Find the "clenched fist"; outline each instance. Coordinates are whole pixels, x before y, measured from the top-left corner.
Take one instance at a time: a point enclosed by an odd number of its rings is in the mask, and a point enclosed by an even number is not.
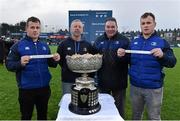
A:
[[[21,59],[21,65],[24,66],[28,63],[29,63],[30,57],[31,56],[22,56]]]
[[[117,56],[121,57],[125,55],[125,49],[121,48],[120,47],[117,51]]]

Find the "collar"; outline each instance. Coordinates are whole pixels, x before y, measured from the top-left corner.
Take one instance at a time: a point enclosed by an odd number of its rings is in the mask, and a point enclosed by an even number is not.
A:
[[[81,37],[81,40],[79,41],[74,40],[72,37],[69,37],[71,41],[76,42],[74,43],[79,43],[83,41],[84,41]]]
[[[150,38],[157,35],[157,32],[155,30],[151,35],[151,36],[148,37]],[[145,39],[141,31],[140,37],[144,38]],[[148,39],[148,38],[147,37],[147,39]]]
[[[26,35],[25,38],[26,40],[34,42],[32,41],[34,40],[30,37]],[[37,41],[38,43],[39,41],[39,37]]]
[[[116,32],[116,33],[112,38],[108,38],[106,32],[104,32],[104,34],[105,38],[109,40],[110,39],[114,40],[116,37],[117,39],[117,37],[119,33],[120,32]]]

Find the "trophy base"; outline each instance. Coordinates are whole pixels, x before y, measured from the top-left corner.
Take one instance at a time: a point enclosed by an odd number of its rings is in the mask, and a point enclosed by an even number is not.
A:
[[[78,106],[76,106],[71,103],[69,105],[69,110],[74,113],[82,115],[88,115],[93,114],[97,112],[101,109],[101,105],[99,103],[96,105],[92,107],[88,108],[81,108]]]
[[[91,86],[82,86],[82,88],[77,88],[77,87],[79,84],[76,85],[76,84],[72,86],[71,91],[71,103],[69,105],[69,110],[74,113],[76,114],[87,115],[93,114],[97,112],[101,109],[101,107],[98,101],[98,89],[94,86],[95,87],[90,87],[92,86],[91,84],[92,82],[90,81],[86,83],[90,83]],[[78,81],[77,83],[79,83]],[[83,83],[82,85],[84,85]]]

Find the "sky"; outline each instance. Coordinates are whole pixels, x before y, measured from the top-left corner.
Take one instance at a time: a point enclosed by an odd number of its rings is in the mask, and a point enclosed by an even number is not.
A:
[[[123,31],[140,30],[139,21],[141,15],[145,12],[151,12],[155,14],[157,24],[155,29],[169,29],[180,28],[180,0],[0,0],[0,23],[16,24],[21,21],[26,21],[28,17],[33,16],[40,18],[42,25],[42,29],[45,29],[46,24],[47,25],[46,29],[52,29],[56,30],[61,29],[68,29],[68,11],[71,10],[113,10],[113,17],[117,18],[118,26],[118,30]]]

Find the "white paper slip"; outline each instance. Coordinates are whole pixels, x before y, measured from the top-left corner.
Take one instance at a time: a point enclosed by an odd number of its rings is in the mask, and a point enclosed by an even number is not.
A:
[[[151,54],[151,51],[147,51],[137,50],[125,50],[126,54],[127,53],[140,54]]]
[[[30,55],[30,59],[34,59],[47,58],[52,58],[54,56],[52,55]]]

